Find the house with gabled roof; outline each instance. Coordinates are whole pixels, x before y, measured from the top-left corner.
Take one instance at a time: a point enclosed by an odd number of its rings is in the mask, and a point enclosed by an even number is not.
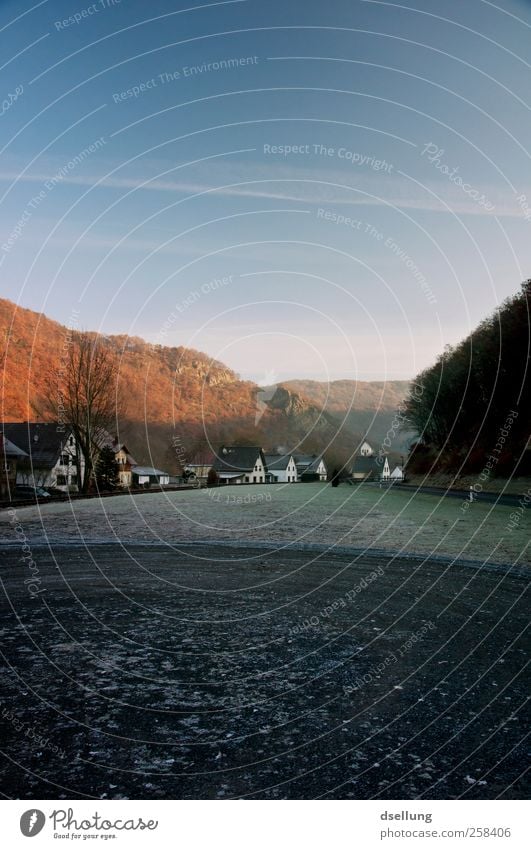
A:
[[[66,491],[77,491],[83,474],[84,462],[82,454],[78,447],[73,433],[57,422],[30,422],[0,423],[0,428],[7,439],[28,455],[17,463],[16,483],[34,486],[51,487]]]
[[[297,472],[299,478],[302,482],[317,481],[327,481],[327,469],[323,457],[315,455],[295,455],[294,459],[296,464]]]
[[[101,435],[98,440],[99,448],[109,447],[113,451],[117,468],[117,474],[119,486],[123,488],[130,488],[133,483],[133,467],[137,466],[137,462],[131,454],[125,443],[120,443],[117,438],[105,431]]]
[[[355,456],[352,469],[352,480],[360,482],[379,481],[388,481],[390,478],[390,469],[387,456],[382,457],[378,457],[374,455],[364,456],[359,454]]]
[[[266,482],[266,462],[264,453],[261,447],[255,446],[221,446],[212,464],[220,483],[224,485],[233,484],[252,483],[257,484]]]
[[[278,455],[266,454],[265,458],[268,476],[272,482],[285,483],[294,483],[298,481],[297,467],[293,455],[289,454]]]
[[[374,456],[368,456],[356,455],[352,467],[352,479],[355,481],[362,482],[379,479],[380,473],[380,468]]]
[[[396,465],[390,475],[390,480],[397,482],[403,481],[405,477],[404,470],[402,466]]]

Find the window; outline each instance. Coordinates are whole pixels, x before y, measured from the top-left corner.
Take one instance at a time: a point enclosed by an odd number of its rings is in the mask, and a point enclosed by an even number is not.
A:
[[[257,475],[253,476],[253,483],[256,483],[256,476]]]
[[[78,479],[77,474],[73,474],[70,478],[70,484],[73,485],[77,485]]]
[[[66,453],[62,453],[64,454],[61,454],[60,461],[61,465],[66,465],[66,467],[69,463],[70,455]]]
[[[59,486],[63,486],[67,485],[67,479],[65,475],[61,474],[60,474],[58,475],[57,476],[57,485]]]
[[[251,478],[247,475],[246,477],[245,475],[245,482],[248,483],[249,483],[250,479]]]
[[[68,445],[70,446],[74,446],[74,437],[71,435],[68,440]]]

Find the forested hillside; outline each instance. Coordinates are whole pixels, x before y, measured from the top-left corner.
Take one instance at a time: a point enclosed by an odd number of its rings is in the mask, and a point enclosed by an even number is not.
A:
[[[420,373],[414,381],[407,403],[407,416],[418,437],[418,442],[409,462],[409,470],[423,473],[448,470],[461,473],[480,472],[486,468],[489,475],[527,474],[531,472],[529,451],[525,450],[531,431],[531,383],[530,378],[531,280],[523,284],[520,292],[503,303],[495,313],[487,318],[460,344],[443,352],[434,365]]]
[[[361,437],[337,421],[324,410],[298,394],[281,386],[272,393],[266,393],[253,383],[241,380],[231,369],[201,352],[183,347],[154,346],[139,338],[124,336],[99,337],[101,344],[108,346],[119,358],[119,383],[125,403],[119,412],[116,429],[139,463],[155,463],[176,472],[183,461],[191,462],[198,453],[203,455],[209,444],[217,448],[220,443],[238,441],[273,449],[279,446],[297,447],[301,450],[319,451],[326,450],[346,458],[355,449]],[[0,421],[43,420],[53,417],[48,400],[57,391],[53,376],[60,366],[71,336],[67,328],[41,314],[18,307],[6,300],[0,300],[0,353],[2,360],[2,383]],[[175,451],[175,438],[180,450]]]

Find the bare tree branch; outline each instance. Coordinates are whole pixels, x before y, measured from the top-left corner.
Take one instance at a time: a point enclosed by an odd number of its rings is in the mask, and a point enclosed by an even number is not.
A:
[[[81,481],[81,492],[88,492],[95,466],[102,446],[102,440],[108,431],[113,428],[122,408],[122,395],[118,385],[119,371],[119,360],[114,350],[101,338],[86,332],[70,332],[57,373],[53,377],[47,403],[60,425],[72,430],[84,460],[84,469]],[[78,457],[78,469],[81,468]]]

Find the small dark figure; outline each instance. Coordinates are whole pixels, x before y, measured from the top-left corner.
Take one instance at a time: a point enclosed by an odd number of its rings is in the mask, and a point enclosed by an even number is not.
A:
[[[339,485],[340,481],[340,475],[341,473],[339,469],[335,468],[332,474],[331,481],[331,483],[333,487],[337,487]]]

